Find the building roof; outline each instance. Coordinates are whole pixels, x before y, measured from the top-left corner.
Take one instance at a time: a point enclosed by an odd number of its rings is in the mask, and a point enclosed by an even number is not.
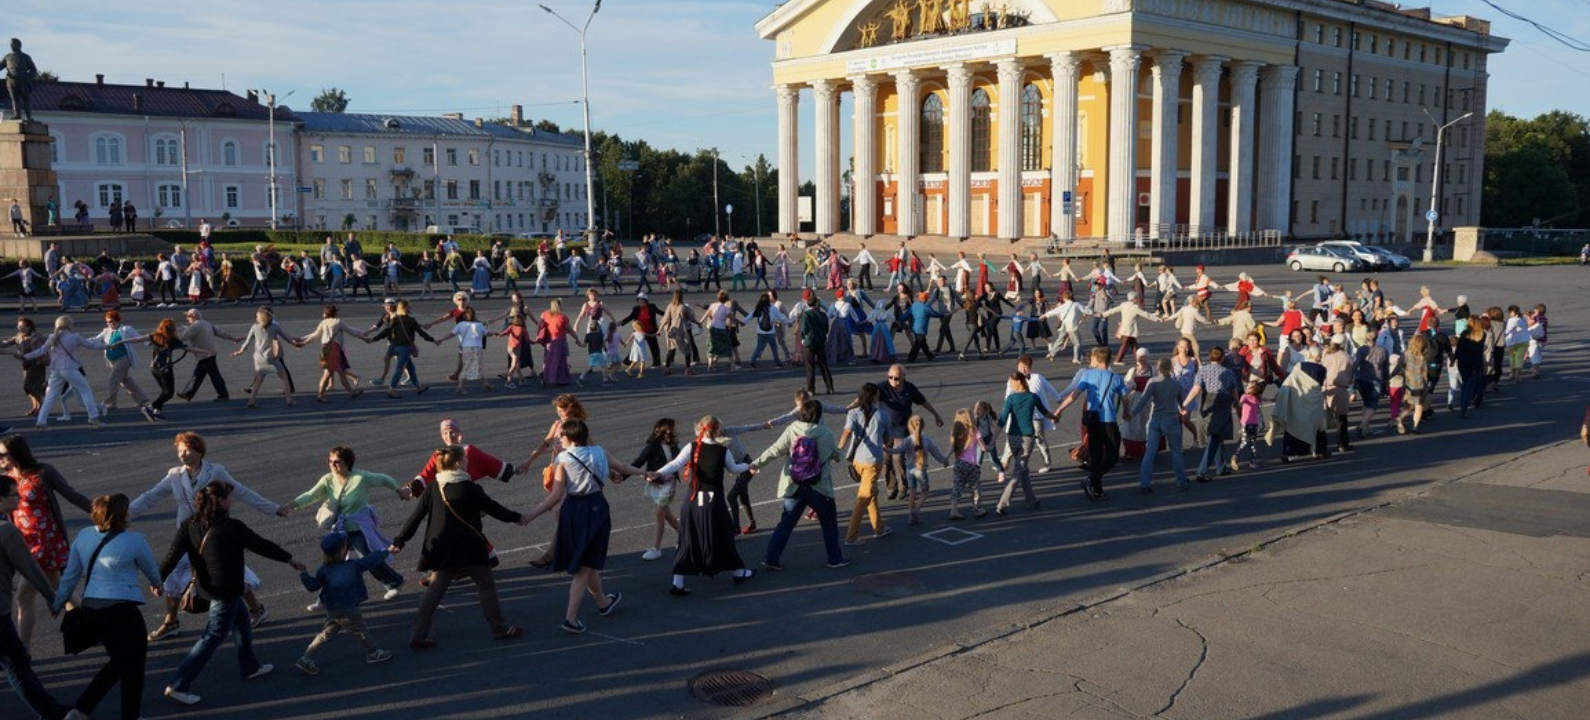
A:
[[[534,141],[579,147],[584,142],[576,136],[539,130],[529,127],[518,128],[495,123],[483,123],[477,126],[473,120],[445,117],[316,112],[300,112],[294,116],[301,121],[304,132],[320,133],[474,137]]]
[[[250,120],[267,120],[270,114],[269,108],[257,101],[223,90],[164,86],[150,81],[144,85],[134,85],[57,81],[35,82],[32,89],[32,109],[39,113],[79,113],[188,118],[230,118]],[[291,110],[278,105],[276,114],[277,120],[292,121],[296,119]],[[0,106],[12,117],[9,97],[0,93]]]

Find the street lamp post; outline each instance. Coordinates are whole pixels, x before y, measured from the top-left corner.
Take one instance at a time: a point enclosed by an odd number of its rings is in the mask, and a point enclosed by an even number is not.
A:
[[[582,107],[584,127],[584,166],[586,177],[587,231],[587,248],[594,248],[596,243],[594,181],[592,155],[587,60],[586,31],[600,8],[601,0],[596,0],[583,26],[576,26],[544,4],[538,6],[543,10],[574,30],[579,35],[582,79]]]
[[[1438,127],[1436,139],[1429,208],[1426,215],[1427,223],[1427,241],[1423,256],[1424,262],[1432,262],[1434,258],[1434,247],[1435,227],[1439,215],[1437,206],[1440,178],[1444,131],[1453,126],[1472,116],[1474,112],[1469,112],[1445,124]],[[1425,113],[1434,123],[1435,121],[1426,109]]]
[[[277,229],[278,221],[277,148],[275,137],[275,118],[277,103],[276,96],[262,89],[259,93],[266,98],[269,110],[268,121],[269,140],[268,145],[269,192],[270,214],[270,229]],[[297,90],[293,90],[281,97],[285,99],[292,96]]]
[[[713,220],[714,228],[714,236],[721,236],[721,232],[719,208],[719,200],[718,167],[720,160],[720,156],[718,151],[714,148],[713,177],[713,198],[714,216]]]

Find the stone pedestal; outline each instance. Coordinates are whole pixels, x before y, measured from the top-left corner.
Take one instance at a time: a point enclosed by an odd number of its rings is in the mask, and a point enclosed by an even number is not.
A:
[[[29,223],[30,232],[40,231],[48,225],[47,202],[53,198],[56,202],[58,224],[61,200],[55,197],[58,185],[56,175],[51,166],[51,140],[46,124],[34,121],[6,120],[0,122],[0,221],[4,223],[0,230],[11,232],[9,210],[13,200],[20,203],[24,219]]]

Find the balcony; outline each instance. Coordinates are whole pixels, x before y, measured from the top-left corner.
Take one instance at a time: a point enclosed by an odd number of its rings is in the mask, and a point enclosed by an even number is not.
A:
[[[415,171],[411,168],[404,166],[395,166],[389,169],[389,174],[394,178],[411,178],[415,175]]]

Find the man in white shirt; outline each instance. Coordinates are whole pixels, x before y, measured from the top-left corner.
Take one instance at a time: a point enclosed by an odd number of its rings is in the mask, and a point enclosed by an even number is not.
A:
[[[1063,396],[1044,376],[1033,371],[1033,358],[1027,354],[1022,354],[1016,360],[1016,371],[1026,375],[1028,379],[1028,390],[1037,396],[1044,407],[1057,407]],[[1043,466],[1036,472],[1045,473],[1051,469],[1052,463],[1046,433],[1055,429],[1055,422],[1044,412],[1034,409],[1035,451],[1043,456]],[[1002,466],[1012,458],[1010,447],[1007,443],[1002,462]],[[1006,397],[1011,392],[1007,382]]]
[[[861,287],[867,289],[874,289],[871,278],[872,272],[872,266],[875,262],[874,257],[862,243],[852,263],[856,268],[857,276]]]

